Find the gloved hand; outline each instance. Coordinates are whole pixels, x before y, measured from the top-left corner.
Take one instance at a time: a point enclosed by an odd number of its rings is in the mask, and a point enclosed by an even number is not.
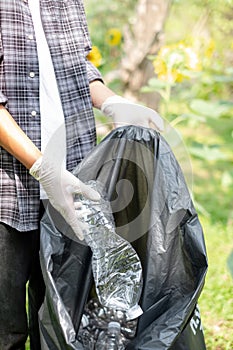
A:
[[[75,207],[80,205],[80,203],[74,203],[74,195],[77,193],[81,193],[91,200],[96,201],[100,199],[99,193],[94,190],[89,186],[85,184],[68,171],[59,166],[56,162],[52,163],[47,160],[43,160],[43,155],[31,167],[29,172],[34,178],[40,182],[47,195],[50,202],[55,209],[61,214],[77,236],[82,240],[83,238],[83,230],[87,230],[87,225],[79,220],[78,211],[75,211]]]
[[[107,98],[101,106],[101,110],[103,114],[111,118],[112,116],[115,127],[126,125],[134,125],[146,127],[151,127],[152,123],[158,131],[164,131],[164,124],[163,120],[159,114],[153,110],[147,107],[132,102],[118,95],[114,95]]]

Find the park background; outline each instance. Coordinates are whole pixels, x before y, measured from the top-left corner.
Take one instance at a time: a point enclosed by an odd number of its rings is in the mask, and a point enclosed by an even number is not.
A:
[[[233,81],[233,0],[128,0],[108,1],[84,0],[93,48],[88,58],[99,68],[106,84],[122,96],[157,110],[164,118],[166,126],[164,136],[171,146],[182,168],[203,228],[206,242],[209,264],[206,282],[199,303],[206,342],[207,350],[233,350],[233,206],[232,202],[233,192],[233,146],[233,101],[232,97]],[[112,129],[111,121],[96,110],[97,128],[99,141]]]

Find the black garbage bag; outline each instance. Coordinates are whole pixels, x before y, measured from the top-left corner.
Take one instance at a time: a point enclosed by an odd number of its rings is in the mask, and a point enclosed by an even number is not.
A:
[[[116,232],[131,243],[141,260],[143,271],[143,289],[139,303],[144,313],[139,317],[135,339],[129,342],[126,349],[165,350],[205,350],[205,344],[197,302],[203,286],[207,269],[207,258],[202,228],[192,201],[182,172],[171,149],[163,137],[153,129],[129,126],[115,129],[98,145],[90,153],[75,170],[74,174],[85,182],[96,180],[103,184],[112,208],[116,227]],[[90,248],[76,238],[61,216],[49,205],[41,223],[41,264],[46,286],[46,296],[39,315],[42,344],[42,349],[82,349],[82,345],[77,336],[83,311],[93,287],[93,280],[91,268],[91,260],[92,254]]]

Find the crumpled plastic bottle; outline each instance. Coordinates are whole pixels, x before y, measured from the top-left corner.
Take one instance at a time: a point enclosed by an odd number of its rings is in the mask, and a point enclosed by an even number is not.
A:
[[[107,330],[109,322],[116,321],[120,324],[120,335],[118,347],[118,350],[124,350],[128,343],[135,337],[137,326],[138,319],[134,319],[129,321],[126,320],[125,313],[122,311],[112,309],[101,306],[97,298],[91,298],[85,306],[79,330],[78,335],[78,340],[82,343],[84,350],[91,350],[95,349],[96,343],[101,334],[105,334]]]
[[[84,234],[84,238],[86,242],[90,247],[92,251],[92,268],[95,284],[96,291],[100,304],[104,307],[111,308],[115,310],[122,310],[125,314],[127,320],[135,319],[142,314],[142,309],[138,304],[142,288],[142,268],[140,260],[136,252],[128,241],[116,234],[115,230],[114,219],[111,210],[110,202],[104,198],[102,185],[96,181],[89,181],[88,184],[101,194],[101,200],[97,203],[90,200],[79,194],[75,199],[83,205],[78,209],[79,218],[81,216],[83,221],[88,224],[88,229]]]
[[[100,335],[106,332],[109,323],[113,321],[117,321],[120,325],[120,335],[118,347],[118,350],[124,350],[128,343],[135,337],[137,326],[138,319],[134,319],[129,321],[126,320],[125,313],[122,311],[112,309],[101,306],[97,298],[91,298],[85,306],[79,330],[78,335],[78,340],[82,343],[84,350],[93,350]]]

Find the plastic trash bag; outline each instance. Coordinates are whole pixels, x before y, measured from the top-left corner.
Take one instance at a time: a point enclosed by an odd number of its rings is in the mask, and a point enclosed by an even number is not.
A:
[[[192,201],[182,172],[168,144],[160,134],[151,129],[129,126],[115,129],[97,146],[89,154],[73,172],[84,182],[96,180],[103,184],[112,208],[117,233],[130,242],[140,258],[143,271],[143,286],[140,303],[143,313],[139,318],[135,338],[127,344],[126,349],[170,350],[205,350],[205,344],[197,302],[203,286],[207,269],[207,258],[202,228]],[[84,308],[93,292],[93,280],[91,268],[91,249],[76,238],[61,216],[49,205],[41,223],[41,264],[46,286],[46,296],[39,314],[42,349],[84,349],[78,337],[78,332]]]

